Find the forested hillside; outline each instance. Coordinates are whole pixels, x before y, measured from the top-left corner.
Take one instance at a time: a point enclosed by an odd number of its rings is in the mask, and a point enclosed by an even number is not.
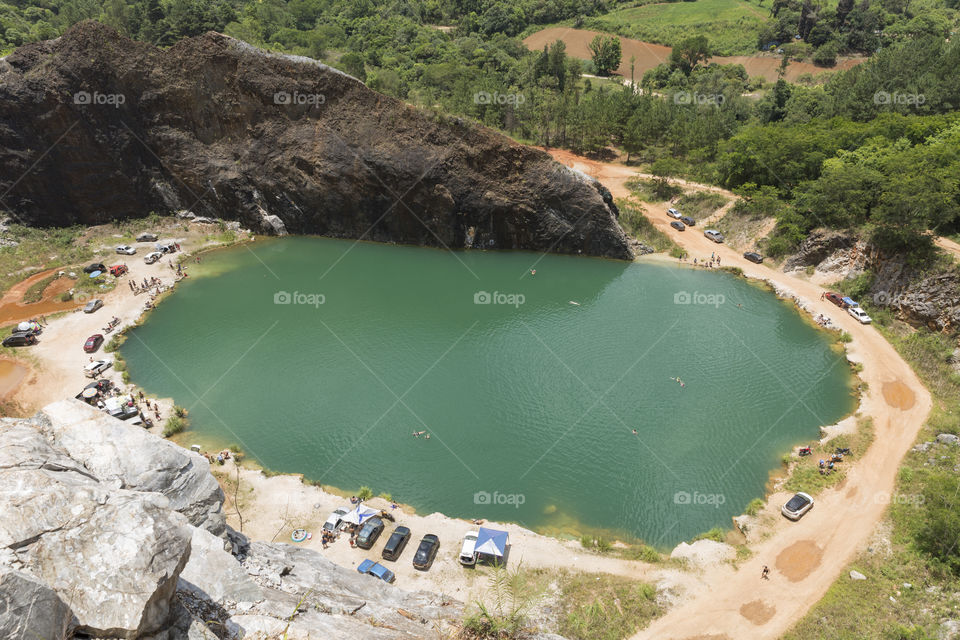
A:
[[[654,164],[663,175],[685,175],[735,188],[747,198],[742,207],[778,217],[779,223],[766,249],[772,256],[789,252],[813,226],[863,226],[882,247],[923,253],[930,243],[925,231],[956,232],[960,210],[957,107],[960,103],[960,46],[944,38],[955,18],[955,0],[930,0],[853,4],[848,0],[822,7],[810,1],[777,0],[769,7],[771,32],[759,38],[781,40],[796,30],[801,42],[822,47],[832,43],[838,51],[879,51],[855,69],[796,84],[749,78],[742,66],[705,64],[712,45],[705,36],[693,36],[676,43],[669,61],[637,79],[643,90],[633,91],[617,82],[584,76],[598,71],[594,62],[568,57],[562,41],[531,53],[513,36],[538,24],[616,14],[618,9],[639,4],[602,0],[269,0],[246,2],[239,0],[107,0],[33,0],[0,5],[0,45],[8,50],[28,41],[54,37],[77,20],[95,18],[134,38],[162,45],[214,29],[265,48],[312,56],[349,72],[374,89],[436,111],[467,116],[525,142],[595,153],[612,146],[626,152],[630,160]]]

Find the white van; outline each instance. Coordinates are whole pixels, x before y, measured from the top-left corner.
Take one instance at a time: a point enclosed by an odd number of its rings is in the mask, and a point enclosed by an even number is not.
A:
[[[475,531],[465,533],[459,557],[459,562],[465,566],[471,566],[475,565],[477,558],[477,554],[475,550],[479,532]]]

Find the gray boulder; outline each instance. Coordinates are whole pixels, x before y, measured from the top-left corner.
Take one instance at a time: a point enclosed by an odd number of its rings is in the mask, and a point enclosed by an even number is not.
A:
[[[191,524],[203,527],[218,536],[225,529],[225,518],[221,510],[224,496],[204,457],[148,433],[142,428],[113,418],[80,401],[68,400],[49,405],[42,410],[47,419],[45,430],[55,446],[62,448],[70,457],[83,463],[84,467],[101,479],[117,479],[123,488],[139,491],[161,493],[170,500],[171,507],[187,516]]]
[[[169,501],[158,495],[116,490],[97,503],[91,516],[77,526],[47,533],[41,537],[31,551],[28,568],[69,603],[77,619],[77,630],[99,637],[134,638],[162,629],[170,617],[170,608],[179,575],[189,559],[191,534],[185,517],[169,509]]]
[[[10,571],[0,574],[0,638],[7,640],[58,640],[67,637],[73,617],[70,609],[54,591],[41,582],[22,572]]]
[[[214,604],[221,605],[228,600],[235,602],[261,602],[265,596],[263,589],[251,579],[236,558],[225,550],[225,540],[202,529],[193,527],[191,545],[192,550],[190,559],[180,576],[179,590],[192,591],[196,597],[208,600]]]
[[[944,444],[950,444],[955,445],[960,443],[960,437],[954,434],[942,433],[936,437],[937,442]]]

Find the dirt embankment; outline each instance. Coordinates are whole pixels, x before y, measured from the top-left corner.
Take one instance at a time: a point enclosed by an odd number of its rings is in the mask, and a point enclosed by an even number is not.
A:
[[[635,58],[634,78],[638,83],[645,72],[667,61],[673,48],[618,36],[621,42],[622,52],[621,65],[616,72],[625,78],[630,79],[630,59]],[[600,32],[562,27],[551,27],[530,35],[523,42],[530,50],[542,50],[544,46],[559,40],[565,41],[567,54],[583,59],[590,59],[589,43]],[[710,58],[709,62],[720,64],[743,64],[749,76],[761,76],[765,79],[772,82],[777,80],[781,57],[773,54],[759,54],[752,56],[718,56]],[[805,73],[815,74],[848,69],[862,62],[864,58],[847,58],[839,61],[835,67],[829,68],[819,67],[811,63],[803,62],[790,62],[784,77],[787,81],[794,82]]]

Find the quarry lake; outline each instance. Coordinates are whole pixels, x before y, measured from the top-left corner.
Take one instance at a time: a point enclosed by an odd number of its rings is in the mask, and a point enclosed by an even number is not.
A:
[[[450,516],[512,521],[549,534],[600,532],[665,547],[716,526],[728,527],[751,499],[762,495],[770,473],[791,446],[818,438],[818,426],[835,422],[853,410],[852,377],[841,350],[770,292],[730,274],[659,263],[633,263],[529,253],[459,252],[301,237],[268,240],[209,254],[141,326],[131,331],[121,350],[134,384],[189,409],[192,431],[186,440],[225,446],[234,442],[261,465],[353,492],[363,484],[425,512],[439,511]]]

